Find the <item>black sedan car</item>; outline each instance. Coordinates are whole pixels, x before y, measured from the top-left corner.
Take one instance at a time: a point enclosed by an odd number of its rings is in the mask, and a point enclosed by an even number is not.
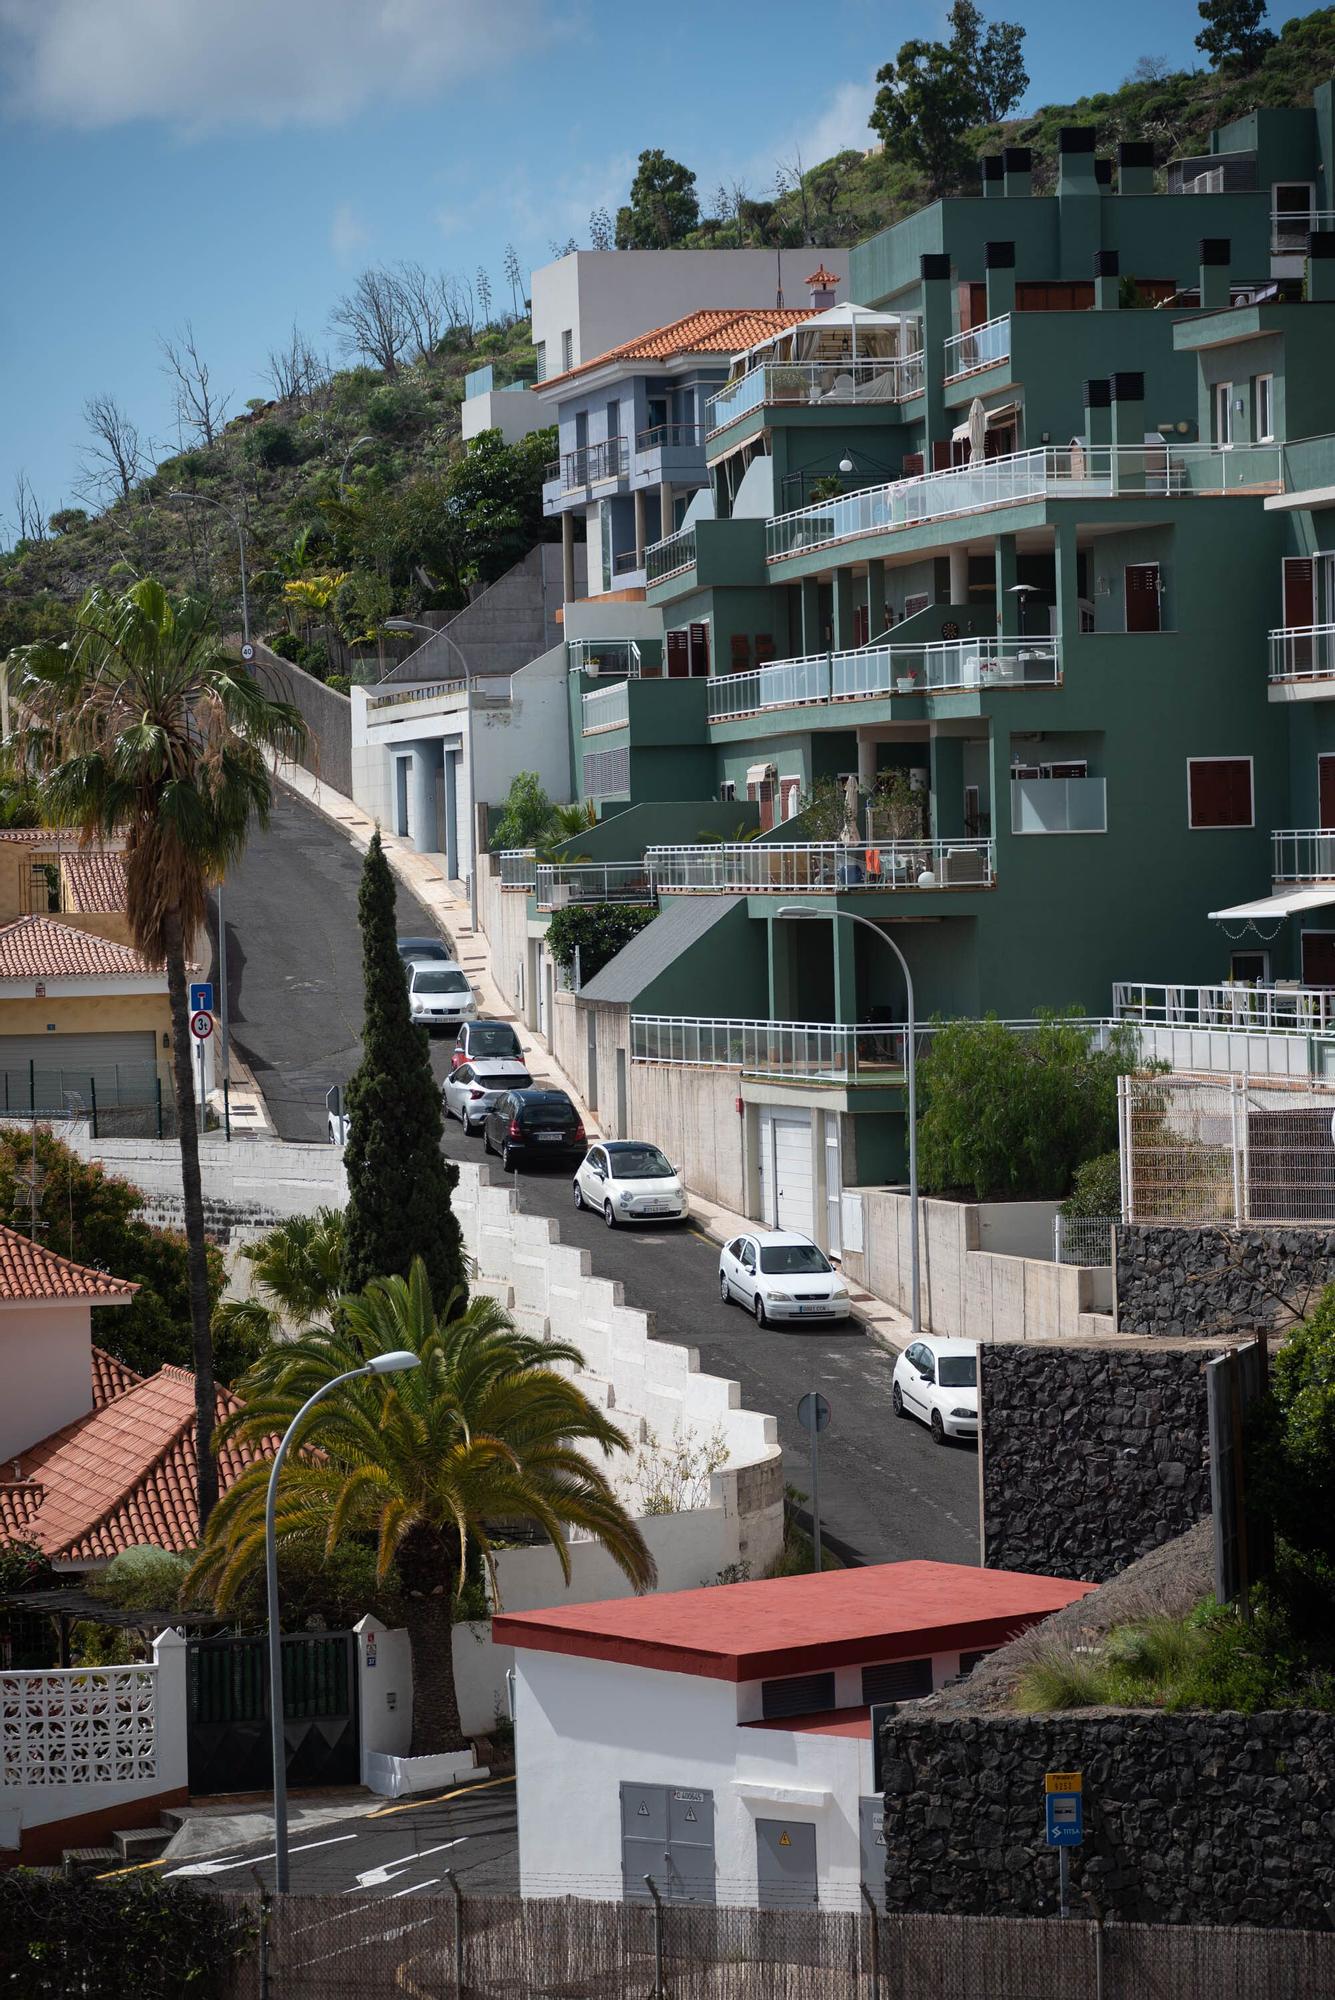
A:
[[[521,1164],[547,1158],[568,1165],[572,1158],[582,1158],[587,1150],[586,1132],[575,1105],[564,1091],[533,1087],[507,1091],[494,1102],[486,1114],[482,1127],[485,1152],[499,1154],[506,1171],[514,1171]]]

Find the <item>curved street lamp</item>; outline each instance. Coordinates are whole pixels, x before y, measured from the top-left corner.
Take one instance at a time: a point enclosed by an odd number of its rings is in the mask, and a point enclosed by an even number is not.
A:
[[[418,1355],[408,1350],[396,1350],[373,1358],[363,1367],[343,1373],[320,1387],[301,1407],[288,1426],[275,1454],[267,1489],[265,1524],[270,1719],[273,1766],[276,1892],[285,1893],[289,1886],[285,1729],[281,1661],[281,1635],[276,1542],[276,1500],[278,1480],[290,1444],[310,1409],[349,1380],[410,1370],[420,1364]]]

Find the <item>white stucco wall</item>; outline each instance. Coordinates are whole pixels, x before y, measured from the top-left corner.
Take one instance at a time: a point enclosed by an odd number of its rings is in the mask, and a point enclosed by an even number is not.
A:
[[[88,1413],[92,1407],[90,1348],[97,1330],[88,1304],[60,1301],[0,1305],[0,1469],[6,1479],[12,1476],[12,1461],[64,1425]],[[120,1308],[107,1307],[99,1315],[104,1319]]]
[[[531,390],[512,388],[504,391],[492,391],[465,399],[460,405],[461,437],[465,443],[489,429],[499,430],[506,444],[513,444],[550,423],[550,414]]]

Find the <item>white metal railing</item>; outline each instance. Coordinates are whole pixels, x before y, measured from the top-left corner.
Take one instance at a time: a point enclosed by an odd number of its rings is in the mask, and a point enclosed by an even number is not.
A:
[[[1311,232],[1335,230],[1335,211],[1311,209],[1298,212],[1273,210],[1271,220],[1271,253],[1286,254],[1306,253]]]
[[[711,678],[707,697],[711,722],[799,704],[912,694],[1061,685],[1061,647],[1057,638],[1032,636],[894,643],[795,658],[739,673]]]
[[[1272,878],[1275,884],[1335,881],[1335,828],[1329,829],[1284,829],[1272,831]]]
[[[640,862],[624,863],[571,862],[538,865],[536,870],[535,899],[537,910],[548,912],[574,904],[599,904],[613,902],[646,904],[654,900],[654,891],[645,864]]]
[[[1269,633],[1269,680],[1272,685],[1335,678],[1335,623],[1326,625],[1275,629]]]
[[[1204,986],[1151,982],[1115,982],[1113,989],[1113,1013],[1118,1019],[1175,1027],[1254,1030],[1269,1034],[1325,1034],[1335,1032],[1335,990],[1291,984],[1260,986],[1229,982]]]
[[[763,710],[828,700],[830,692],[830,657],[829,653],[797,657],[747,671],[711,677],[707,689],[708,716],[712,722]]]
[[[1107,830],[1106,781],[1103,777],[1011,778],[1011,809],[1012,833],[1016,835],[1103,832]]]
[[[597,675],[621,674],[631,678],[639,678],[641,674],[641,649],[635,639],[570,639],[567,643],[567,662],[569,671]]]
[[[500,853],[500,882],[503,890],[530,890],[535,887],[537,867],[535,849],[505,850]]]
[[[582,732],[585,736],[626,726],[629,722],[629,680],[625,680],[582,696]]]
[[[985,369],[1009,359],[1011,348],[1011,321],[1009,313],[993,318],[965,331],[947,338],[944,344],[944,379],[948,381]]]
[[[904,1073],[905,1033],[894,1025],[878,1026],[778,1022],[746,1019],[631,1015],[631,1060],[637,1062],[737,1069],[754,1075],[794,1078],[813,1083],[900,1082]]]
[[[1280,490],[1283,448],[1277,444],[1237,445],[1225,449],[1206,444],[1165,444],[1042,447],[853,491],[776,516],[767,525],[767,551],[770,562],[864,535],[891,532],[989,508],[1044,499],[1124,497],[1143,493],[1179,497]]]
[[[652,585],[693,567],[696,561],[696,542],[695,525],[691,524],[647,547],[645,554],[646,585]]]
[[[1053,1261],[1059,1264],[1088,1267],[1108,1266],[1112,1260],[1112,1231],[1120,1219],[1116,1216],[1066,1216],[1059,1209],[1053,1219]]]
[[[715,394],[706,404],[706,430],[711,434],[753,410],[772,404],[822,405],[890,403],[903,401],[922,392],[924,384],[924,354],[921,349],[904,356],[880,359],[771,362],[760,363]]]
[[[992,840],[962,838],[954,840],[893,840],[869,844],[826,842],[786,843],[764,841],[649,847],[645,857],[657,893],[676,892],[741,893],[835,893],[865,889],[898,891],[993,887],[995,880],[995,852]]]
[[[154,1664],[89,1669],[10,1672],[0,1674],[0,1741],[3,1745],[0,1794],[20,1788],[135,1782],[158,1776],[157,1692],[159,1668]]]
[[[463,678],[417,686],[409,686],[379,695],[368,697],[367,704],[368,711],[391,706],[433,700],[449,695],[466,692],[468,684]]]

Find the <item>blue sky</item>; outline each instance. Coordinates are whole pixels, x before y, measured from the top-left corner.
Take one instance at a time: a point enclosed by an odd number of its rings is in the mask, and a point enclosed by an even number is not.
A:
[[[175,448],[173,404],[156,341],[189,319],[217,383],[243,399],[265,393],[263,359],[295,321],[323,348],[330,305],[363,264],[409,258],[469,277],[483,264],[500,299],[506,243],[514,243],[526,270],[572,234],[586,243],[590,210],[623,200],[640,148],[659,144],[697,170],[701,193],[741,178],[758,194],[797,147],[810,165],[846,144],[864,144],[875,70],[910,36],[942,33],[946,8],[919,0],[678,1],[668,10],[602,0],[4,0],[0,0],[0,183],[6,190],[5,274],[0,300],[0,541],[12,539],[14,474],[23,466],[46,513],[77,498],[84,399],[109,390],[163,451]],[[984,1],[984,13],[1018,19],[1028,28],[1029,107],[1116,85],[1142,53],[1192,65],[1198,18],[1193,0],[1122,0],[1115,8],[1050,0]]]

